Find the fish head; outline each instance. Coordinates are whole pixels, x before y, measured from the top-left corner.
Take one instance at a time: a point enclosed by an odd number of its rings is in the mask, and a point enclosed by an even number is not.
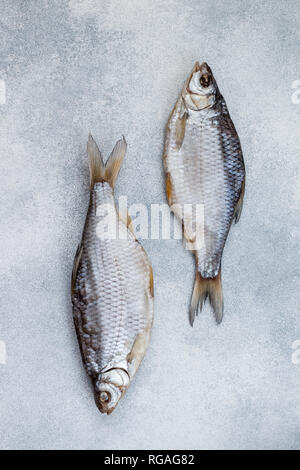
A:
[[[213,106],[216,100],[217,85],[212,72],[208,64],[204,62],[201,64],[198,62],[196,62],[184,86],[182,94],[187,107],[193,110],[199,110],[207,108]]]
[[[95,384],[95,401],[97,406],[101,413],[110,414],[115,408],[124,394],[130,382],[129,374],[123,369],[119,368],[113,368],[100,374]]]

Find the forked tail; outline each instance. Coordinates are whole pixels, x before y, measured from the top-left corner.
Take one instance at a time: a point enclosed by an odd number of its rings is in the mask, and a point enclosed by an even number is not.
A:
[[[127,147],[126,141],[124,137],[117,142],[105,165],[104,163],[100,151],[91,134],[90,133],[88,140],[88,146],[87,144],[88,152],[90,175],[90,184],[93,189],[94,183],[106,181],[114,188],[126,151]]]
[[[214,312],[217,323],[221,323],[223,316],[223,299],[221,279],[221,267],[218,274],[215,278],[203,278],[200,273],[196,270],[196,275],[193,293],[191,303],[190,305],[189,318],[191,326],[193,326],[194,320],[200,306],[200,312],[207,298],[209,298],[210,303]]]

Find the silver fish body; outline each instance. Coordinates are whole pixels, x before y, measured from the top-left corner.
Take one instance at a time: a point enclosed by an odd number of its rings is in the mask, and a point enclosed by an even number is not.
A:
[[[209,297],[218,322],[222,321],[223,311],[223,298],[221,284],[221,260],[224,247],[233,219],[238,221],[241,211],[244,192],[245,171],[240,141],[230,116],[224,99],[220,93],[210,68],[206,63],[200,65],[196,63],[184,86],[181,94],[173,110],[167,125],[164,154],[164,163],[166,174],[166,186],[168,202],[178,219],[183,223],[184,235],[190,249],[194,252],[196,260],[196,277],[190,310],[190,322],[193,323],[198,308]],[[184,209],[189,206],[193,208],[192,213]]]
[[[126,216],[120,217],[115,205],[113,188],[126,148],[124,140],[118,142],[105,168],[99,150],[90,136],[88,149],[90,160],[90,168],[92,176],[89,207],[81,243],[75,258],[72,282],[72,292],[73,314],[77,335],[85,367],[94,384],[96,403],[101,412],[108,414],[112,412],[128,387],[142,360],[149,342],[153,317],[153,282],[152,269],[146,254],[134,235]]]

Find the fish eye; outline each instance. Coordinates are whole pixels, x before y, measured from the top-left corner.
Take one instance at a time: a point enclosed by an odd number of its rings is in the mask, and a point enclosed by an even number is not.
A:
[[[110,400],[110,394],[104,391],[102,393],[101,391],[100,398],[100,402],[105,403],[109,402]]]
[[[206,73],[201,76],[200,81],[201,86],[206,88],[210,85],[211,81],[211,76],[207,73]]]

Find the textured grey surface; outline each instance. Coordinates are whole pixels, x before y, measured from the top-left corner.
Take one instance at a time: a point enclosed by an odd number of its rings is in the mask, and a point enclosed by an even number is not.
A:
[[[299,406],[300,366],[292,362],[292,343],[300,337],[297,303],[299,284],[297,274],[298,208],[299,106],[292,103],[292,82],[300,78],[299,61],[299,1],[249,1],[64,0],[2,0],[0,7],[1,52],[0,57],[0,78],[6,82],[6,104],[0,104],[1,288],[0,340],[6,343],[7,362],[0,365],[0,447],[4,449],[196,448],[217,449],[259,449],[300,448]],[[118,181],[118,194],[127,194],[129,203],[140,202],[147,204],[165,202],[161,157],[165,123],[187,74],[196,59],[207,61],[211,65],[241,138],[247,170],[247,184],[244,210],[239,224],[232,229],[223,257],[223,282],[225,302],[225,319],[218,328],[207,306],[192,328],[188,324],[187,312],[194,276],[193,257],[181,247],[181,241],[149,240],[142,241],[153,262],[156,292],[153,334],[148,354],[127,394],[112,416],[101,416],[94,405],[91,387],[82,366],[72,322],[69,288],[73,258],[81,233],[88,201],[88,171],[85,151],[88,131],[92,132],[106,155],[120,135],[125,133],[128,143],[128,153]]]

